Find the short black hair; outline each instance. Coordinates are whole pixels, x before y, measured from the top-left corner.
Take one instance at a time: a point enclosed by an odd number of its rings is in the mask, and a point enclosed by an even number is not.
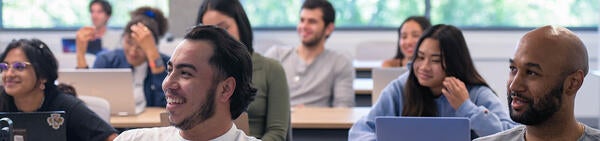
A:
[[[33,39],[24,39],[14,40],[10,42],[0,57],[0,61],[4,61],[10,51],[14,49],[21,49],[25,53],[26,57],[33,68],[35,73],[37,77],[37,81],[40,81],[40,79],[44,79],[48,80],[44,84],[45,88],[43,93],[49,93],[58,89],[54,83],[58,76],[58,63],[55,57],[49,47],[45,43],[38,39]]]
[[[213,55],[210,57],[209,62],[215,72],[216,72],[213,77],[224,79],[228,77],[234,77],[236,84],[235,89],[232,96],[230,98],[230,111],[232,120],[237,118],[242,112],[246,111],[249,104],[253,101],[257,91],[252,85],[252,64],[250,54],[244,44],[236,40],[224,29],[211,25],[199,25],[194,27],[185,35],[184,39],[188,40],[203,41],[210,41],[213,45]]]
[[[100,4],[102,8],[108,16],[111,16],[112,14],[112,7],[110,3],[108,1],[104,0],[92,0],[89,5],[89,8],[88,6],[90,13],[91,11],[92,5],[97,3]]]
[[[240,41],[245,44],[249,52],[254,53],[253,44],[253,33],[252,28],[246,13],[245,12],[241,3],[237,0],[204,0],[199,10],[197,19],[196,24],[203,24],[202,20],[204,15],[207,11],[209,9],[218,11],[234,19],[238,28],[239,33]]]
[[[332,5],[331,3],[326,0],[305,0],[302,6],[302,9],[315,9],[320,8],[323,14],[323,20],[325,24],[325,26],[328,26],[330,24],[334,23],[335,19],[335,10]]]

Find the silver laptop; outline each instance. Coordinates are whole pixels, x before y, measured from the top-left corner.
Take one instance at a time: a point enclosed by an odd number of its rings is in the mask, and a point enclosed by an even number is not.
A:
[[[376,101],[377,102],[379,96],[384,88],[392,81],[398,78],[399,76],[407,71],[406,67],[399,67],[397,68],[373,68],[372,71],[373,83],[372,102],[374,105]]]
[[[395,141],[399,140],[408,141],[471,141],[471,133],[469,119],[464,117],[378,117],[375,119],[376,129],[376,135],[377,141]]]
[[[132,115],[136,115],[142,112],[143,109],[136,109],[136,107],[133,90],[133,76],[130,68],[123,69],[63,69],[59,70],[58,82],[65,83],[73,86],[76,90],[78,95],[94,96],[106,99],[110,104],[111,115],[125,116]]]

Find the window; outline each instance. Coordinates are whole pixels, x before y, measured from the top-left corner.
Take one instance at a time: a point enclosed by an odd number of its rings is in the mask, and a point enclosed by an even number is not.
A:
[[[2,20],[2,28],[9,29],[29,29],[33,28],[48,29],[71,29],[78,28],[82,26],[91,25],[91,20],[88,7],[90,0],[2,0],[2,10],[1,14]],[[168,16],[168,0],[107,0],[111,3],[113,12],[108,24],[111,27],[122,27],[130,20],[129,12],[140,6],[151,6],[161,9]]]
[[[444,23],[456,25],[464,27],[537,27],[550,24],[572,27],[597,27],[599,19],[600,7],[598,0],[526,0],[528,1],[517,0],[432,0],[431,17],[432,23]]]
[[[328,0],[333,4],[336,11],[336,27],[341,28],[397,28],[405,18],[414,15],[424,15],[429,16],[433,24],[443,23],[450,24],[465,28],[530,28],[549,24],[573,27],[596,28],[600,20],[600,1],[596,0],[529,0],[525,1],[517,0],[378,0]],[[72,29],[91,24],[88,9],[89,0],[0,0],[2,9],[0,13],[1,20],[0,24],[3,29],[28,29],[32,28],[51,29]],[[240,0],[244,7],[254,28],[294,28],[299,20],[298,16],[303,0]],[[160,8],[168,15],[169,0],[109,0],[113,7],[113,14],[109,23],[109,27],[122,27],[129,19],[129,12],[140,6],[150,6]]]
[[[549,24],[573,27],[598,27],[600,8],[600,4],[598,0],[530,0],[526,1],[516,0],[329,0],[334,5],[336,12],[336,27],[359,28],[397,28],[404,19],[412,15],[427,15],[431,20],[433,24],[443,23],[455,25],[460,27],[487,28],[525,28],[536,27]],[[299,0],[284,1],[278,0],[241,0],[253,26],[257,28],[291,28],[296,26],[301,5],[303,1]]]
[[[336,18],[335,23],[337,27],[397,27],[406,18],[412,15],[424,15],[425,3],[421,0],[330,0],[336,11]],[[298,22],[300,9],[303,1],[297,0],[284,1],[278,0],[241,0],[247,13],[251,23],[255,27],[261,28],[276,27],[295,27]]]

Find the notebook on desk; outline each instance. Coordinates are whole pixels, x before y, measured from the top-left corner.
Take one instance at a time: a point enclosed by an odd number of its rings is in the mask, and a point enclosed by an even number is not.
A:
[[[399,76],[407,71],[406,67],[398,67],[396,68],[373,68],[372,70],[373,84],[372,101],[373,105],[377,100],[383,89],[392,81],[398,78]]]
[[[33,141],[39,141],[43,140],[54,141],[59,141],[66,140],[66,119],[64,116],[65,111],[55,111],[51,112],[31,112],[27,113],[21,112],[0,112],[0,129],[7,132],[3,132],[0,140],[13,138],[14,140]]]
[[[58,82],[65,83],[73,86],[79,95],[85,95],[98,97],[106,99],[110,104],[111,115],[117,115],[121,116],[136,115],[142,112],[143,109],[136,109],[136,106],[133,91],[133,76],[130,68],[124,69],[63,69],[59,70],[59,75]]]
[[[449,141],[467,141],[471,140],[469,119],[462,117],[377,117],[375,121],[376,127],[376,137],[378,141],[394,141],[398,140],[409,141],[442,141],[440,140]]]

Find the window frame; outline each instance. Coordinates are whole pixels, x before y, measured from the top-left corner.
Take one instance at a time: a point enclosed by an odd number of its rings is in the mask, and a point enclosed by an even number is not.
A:
[[[5,28],[3,21],[3,0],[0,0],[0,31],[76,31],[80,28],[74,27],[63,28],[59,27],[51,28]],[[468,31],[527,31],[535,29],[537,27],[522,27],[500,26],[485,27],[467,26],[458,26],[461,30]],[[336,27],[335,30],[344,31],[384,31],[397,30],[398,27],[392,27],[360,26],[346,26],[344,27]],[[257,31],[296,31],[296,26],[280,26],[278,27],[251,27]],[[600,26],[596,26],[594,27],[565,27],[574,31],[600,31]],[[431,0],[424,0],[425,5],[424,14],[425,17],[430,18],[431,12]],[[110,26],[107,28],[122,30],[124,27],[116,27]],[[600,13],[600,11],[597,12]],[[600,25],[600,23],[597,24]]]

